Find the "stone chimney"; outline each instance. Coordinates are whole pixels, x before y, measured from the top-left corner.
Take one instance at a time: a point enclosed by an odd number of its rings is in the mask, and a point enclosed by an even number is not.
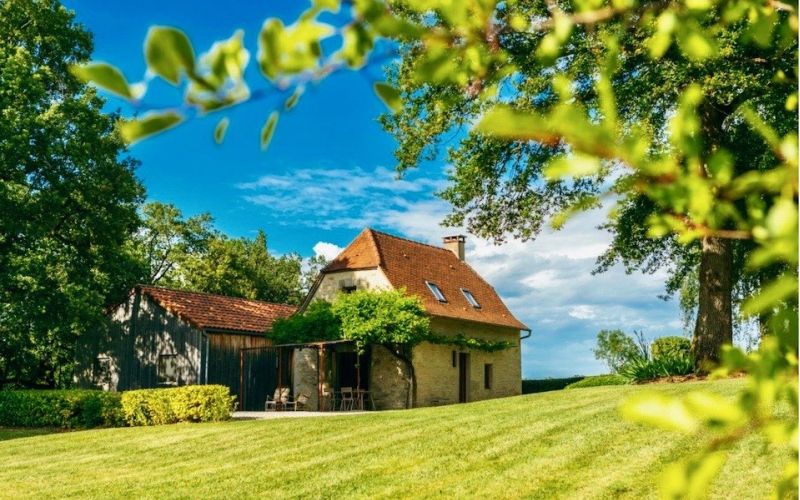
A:
[[[463,235],[456,235],[452,236],[447,236],[443,238],[443,247],[453,252],[461,261],[465,261],[465,243],[466,237]]]

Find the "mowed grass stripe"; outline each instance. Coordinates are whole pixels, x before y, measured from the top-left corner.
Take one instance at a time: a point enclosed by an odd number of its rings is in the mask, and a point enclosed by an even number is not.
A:
[[[615,409],[631,393],[646,389],[675,393],[704,388],[733,398],[743,382],[730,379],[726,381],[639,387],[620,386],[561,391],[456,406],[322,418],[229,422],[225,423],[100,430],[26,436],[25,431],[0,430],[0,453],[0,497],[228,497],[232,496],[341,497],[434,497],[438,496],[528,498],[636,498],[656,496],[659,475],[668,462],[701,449],[702,441],[623,422]],[[722,479],[736,485],[735,491],[720,484],[715,491],[717,497],[760,498],[770,494],[769,479],[782,467],[781,451],[768,451],[753,439],[751,445],[735,447]]]

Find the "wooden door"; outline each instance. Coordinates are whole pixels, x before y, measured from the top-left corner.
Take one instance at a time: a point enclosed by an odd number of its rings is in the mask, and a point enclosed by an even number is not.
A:
[[[468,399],[468,385],[469,363],[469,353],[459,353],[459,403],[465,403]]]

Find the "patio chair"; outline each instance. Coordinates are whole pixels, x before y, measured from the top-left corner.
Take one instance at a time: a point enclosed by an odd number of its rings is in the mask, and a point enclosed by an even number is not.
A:
[[[296,411],[300,408],[307,409],[308,403],[310,398],[307,394],[301,393],[297,397],[294,401],[287,401],[285,408],[287,409],[291,408],[292,410]]]
[[[320,403],[320,409],[326,411],[336,411],[336,399],[334,391],[322,391],[322,399]]]
[[[271,408],[274,412],[285,407],[289,401],[290,388],[286,387],[277,387],[271,399],[270,400],[269,396],[265,404],[265,411],[269,411]]]
[[[340,391],[341,393],[341,399],[340,410],[345,411],[350,411],[354,409],[355,402],[354,393],[352,387],[342,387]]]

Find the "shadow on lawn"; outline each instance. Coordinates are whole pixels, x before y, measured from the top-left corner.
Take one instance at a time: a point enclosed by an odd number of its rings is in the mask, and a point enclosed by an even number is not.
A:
[[[47,428],[12,428],[0,427],[0,442],[15,439],[62,432],[66,432],[64,430]]]

